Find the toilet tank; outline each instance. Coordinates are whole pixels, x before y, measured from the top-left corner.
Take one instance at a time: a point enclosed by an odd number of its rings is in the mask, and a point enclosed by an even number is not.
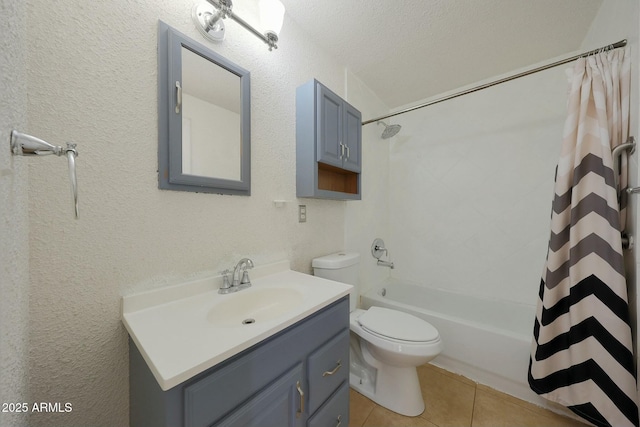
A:
[[[359,273],[359,261],[360,255],[356,253],[340,252],[313,259],[312,264],[314,275],[323,278],[349,284],[354,286],[350,295],[350,308],[352,312],[355,308],[359,299]]]

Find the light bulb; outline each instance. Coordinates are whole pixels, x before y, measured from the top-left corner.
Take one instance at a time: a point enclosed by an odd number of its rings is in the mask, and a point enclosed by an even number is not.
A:
[[[282,27],[284,18],[285,9],[283,4],[278,0],[260,0],[259,4],[260,10],[260,16],[262,27],[267,31],[271,31],[278,35]]]

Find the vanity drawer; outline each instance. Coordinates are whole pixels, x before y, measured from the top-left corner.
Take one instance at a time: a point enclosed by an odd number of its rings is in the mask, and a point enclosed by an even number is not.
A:
[[[345,381],[339,389],[319,411],[310,418],[307,424],[307,427],[347,427],[349,424],[349,386],[348,381]]]
[[[344,381],[348,379],[349,367],[349,329],[344,329],[311,354],[308,359],[309,403],[309,413],[313,414],[322,404],[340,385]]]

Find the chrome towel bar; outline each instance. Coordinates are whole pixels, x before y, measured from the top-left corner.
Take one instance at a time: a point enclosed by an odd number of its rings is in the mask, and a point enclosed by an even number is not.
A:
[[[625,143],[620,144],[612,150],[613,166],[614,175],[616,190],[619,186],[620,164],[618,160],[624,151],[626,150],[628,155],[634,153],[636,146],[636,142],[634,137],[630,136]],[[634,245],[634,240],[633,236],[627,233],[626,230],[621,230],[622,244],[623,249],[633,249]],[[633,194],[640,193],[640,187],[627,187],[624,191],[628,194]],[[628,174],[628,167],[627,172]]]
[[[25,156],[41,156],[53,154],[59,156],[65,155],[68,159],[69,173],[75,218],[78,219],[78,197],[75,158],[79,155],[76,149],[76,144],[67,143],[66,149],[60,146],[53,145],[39,138],[13,130],[11,133],[11,150],[14,155]]]
[[[636,143],[635,139],[632,135],[631,137],[629,137],[625,143],[619,145],[612,150],[612,155],[614,162],[614,177],[616,181],[616,186],[617,188],[619,173],[620,175],[619,166],[619,162],[616,161],[619,156],[621,155],[622,151],[627,150],[629,155],[635,153]],[[628,187],[625,191],[629,194],[635,194],[640,193],[640,187]]]

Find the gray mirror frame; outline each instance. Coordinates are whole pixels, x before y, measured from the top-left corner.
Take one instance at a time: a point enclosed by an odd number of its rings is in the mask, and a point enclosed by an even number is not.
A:
[[[251,158],[250,73],[199,43],[189,38],[160,20],[158,26],[158,178],[159,189],[195,192],[250,196],[251,178]],[[217,178],[182,174],[182,121],[181,112],[176,114],[176,81],[182,82],[181,52],[182,46],[240,77],[241,99],[241,176],[239,181]]]

